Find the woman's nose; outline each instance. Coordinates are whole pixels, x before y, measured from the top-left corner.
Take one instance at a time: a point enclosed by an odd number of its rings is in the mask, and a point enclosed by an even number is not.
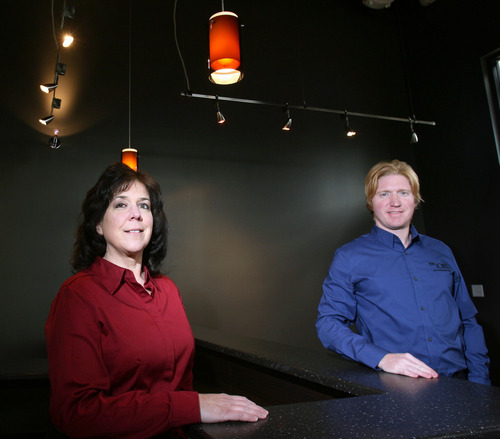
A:
[[[142,220],[142,216],[139,207],[135,206],[134,205],[131,209],[130,213],[130,217],[131,221],[133,219],[140,221]]]

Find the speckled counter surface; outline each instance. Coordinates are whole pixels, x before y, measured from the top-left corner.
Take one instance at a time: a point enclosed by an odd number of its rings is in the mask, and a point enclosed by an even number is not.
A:
[[[415,379],[374,371],[359,364],[346,360],[331,352],[308,350],[234,335],[198,327],[193,327],[197,345],[241,360],[346,392],[354,397],[315,402],[310,402],[267,407],[270,413],[268,419],[254,423],[201,424],[190,427],[189,434],[192,438],[222,439],[289,438],[313,439],[352,438],[500,438],[500,388],[471,383],[466,381],[444,377],[435,380]]]

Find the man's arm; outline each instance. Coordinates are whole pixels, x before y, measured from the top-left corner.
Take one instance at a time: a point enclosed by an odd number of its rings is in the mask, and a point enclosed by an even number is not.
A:
[[[436,378],[438,374],[424,363],[408,353],[391,353],[370,342],[364,337],[352,331],[350,327],[356,319],[357,305],[354,286],[350,274],[352,270],[349,266],[349,262],[340,252],[336,252],[334,260],[330,267],[328,275],[323,284],[323,294],[318,309],[318,318],[316,324],[318,336],[325,347],[353,360],[360,362],[374,369],[379,368],[387,372],[414,377]]]
[[[455,292],[454,296],[459,309],[463,324],[464,352],[468,370],[468,381],[484,384],[491,384],[489,376],[489,366],[490,362],[483,331],[476,319],[477,310],[473,304],[458,266],[453,258],[456,270],[454,282]]]
[[[388,352],[371,343],[364,337],[352,331],[351,327],[356,319],[357,305],[354,288],[350,273],[352,272],[349,262],[341,252],[337,251],[323,285],[323,293],[318,308],[318,315],[316,326],[318,336],[324,346],[348,358],[362,363],[372,368],[376,368],[380,361]]]

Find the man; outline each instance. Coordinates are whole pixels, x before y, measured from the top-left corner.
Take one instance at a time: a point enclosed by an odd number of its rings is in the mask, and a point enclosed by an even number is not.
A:
[[[375,224],[370,232],[337,249],[323,286],[323,294],[319,306],[316,326],[319,338],[325,347],[375,369],[412,377],[435,378],[440,374],[447,376],[466,377],[472,382],[489,384],[489,359],[483,333],[475,318],[477,313],[451,250],[442,242],[419,233],[411,223],[414,212],[421,201],[419,180],[413,169],[406,163],[395,160],[391,162],[381,162],[372,167],[365,180],[366,207],[371,211]],[[356,331],[349,329],[355,323]]]

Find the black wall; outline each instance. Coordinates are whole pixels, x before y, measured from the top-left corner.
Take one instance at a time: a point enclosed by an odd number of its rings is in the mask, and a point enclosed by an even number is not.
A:
[[[495,19],[500,11],[498,1],[477,0],[473,9],[467,2],[440,0],[425,9],[411,0],[397,0],[389,10],[373,11],[352,0],[297,2],[226,1],[225,8],[237,12],[244,24],[242,42],[245,79],[231,87],[216,86],[207,81],[207,25],[209,16],[221,9],[218,1],[180,1],[177,6],[177,33],[192,92],[329,108],[407,118],[413,110],[419,119],[437,121],[437,127],[416,126],[421,142],[410,146],[408,124],[363,118],[349,118],[359,135],[347,140],[339,115],[294,110],[292,132],[282,133],[283,115],[280,108],[221,102],[227,124],[216,125],[213,101],[182,97],[187,85],[174,41],[172,1],[133,2],[129,32],[129,1],[75,1],[76,17],[66,23],[78,33],[74,47],[60,54],[68,73],[60,79],[56,95],[63,100],[53,123],[44,128],[37,120],[50,112],[50,98],[39,91],[38,84],[52,81],[56,52],[52,36],[50,1],[21,0],[7,4],[2,28],[4,88],[0,98],[3,133],[0,195],[6,212],[1,216],[3,284],[0,301],[0,358],[37,358],[45,356],[43,326],[52,300],[63,280],[70,275],[69,259],[79,207],[86,192],[108,164],[119,159],[121,149],[129,144],[129,115],[132,145],[141,153],[140,168],[152,174],[162,186],[170,230],[170,249],[165,269],[180,288],[191,323],[284,343],[321,349],[314,327],[321,285],[336,247],[369,230],[372,221],[364,206],[363,178],[376,161],[397,158],[410,162],[420,174],[426,203],[415,219],[419,229],[447,242],[454,250],[468,283],[483,283],[486,297],[476,301],[493,356],[498,357],[498,254],[492,250],[497,240],[498,167],[479,58],[500,45]],[[56,151],[46,146],[54,128],[59,128],[63,146]],[[55,2],[56,19],[63,4]],[[129,114],[129,71],[132,103]]]

